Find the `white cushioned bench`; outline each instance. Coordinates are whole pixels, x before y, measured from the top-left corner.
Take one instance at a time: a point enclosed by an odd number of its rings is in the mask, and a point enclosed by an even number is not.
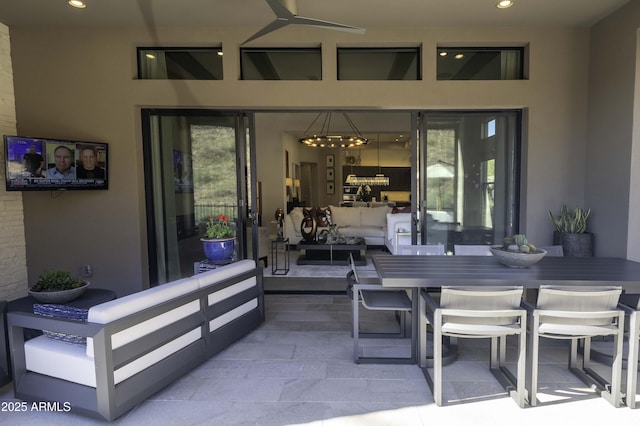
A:
[[[14,357],[13,364],[15,397],[30,401],[71,402],[72,410],[113,420],[255,328],[264,320],[262,270],[251,260],[243,260],[220,268],[152,288],[89,308],[87,323],[45,317],[24,313],[10,313],[7,317],[10,343]],[[86,347],[52,339],[44,335],[24,341],[24,328],[29,328],[85,336],[87,340]]]

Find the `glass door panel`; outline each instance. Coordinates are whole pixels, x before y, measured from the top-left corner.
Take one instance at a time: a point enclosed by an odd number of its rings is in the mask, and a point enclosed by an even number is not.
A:
[[[422,114],[423,144],[425,153],[422,157],[420,187],[425,195],[421,208],[421,230],[428,244],[442,243],[451,254],[455,244],[499,244],[505,236],[513,234],[517,228],[517,188],[520,115],[519,111],[427,113]]]
[[[209,216],[226,216],[236,232],[235,259],[247,258],[246,236],[254,234],[249,218],[252,204],[247,202],[248,195],[255,194],[255,185],[249,185],[251,174],[248,129],[249,122],[246,116],[233,113],[226,114],[203,111],[145,110],[143,114],[145,147],[145,170],[147,178],[147,194],[150,283],[154,285],[193,275],[194,265],[204,259],[201,238],[204,234]]]

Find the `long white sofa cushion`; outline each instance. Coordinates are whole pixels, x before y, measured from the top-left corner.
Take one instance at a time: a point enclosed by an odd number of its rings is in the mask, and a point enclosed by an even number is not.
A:
[[[95,359],[87,355],[83,347],[49,339],[44,336],[40,336],[25,342],[25,361],[27,370],[92,387],[96,387],[96,380]],[[202,335],[200,328],[196,328],[147,354],[129,363],[114,371],[114,383],[117,384],[158,362],[199,339]]]
[[[94,358],[87,355],[84,347],[50,339],[45,336],[40,336],[24,342],[26,368],[27,370],[50,376],[59,378],[92,387],[96,387],[96,379]]]
[[[87,322],[105,324],[168,301],[198,289],[198,282],[193,278],[185,278],[155,287],[98,305],[89,309]],[[114,334],[111,343],[114,349],[150,333],[158,329],[198,311],[199,307],[199,302],[195,301],[175,309],[170,313],[164,314]],[[87,356],[94,356],[93,339],[87,338]]]
[[[330,207],[332,218],[332,223],[338,226],[344,226],[361,227],[361,209],[369,209],[365,207],[339,207],[331,205],[328,207]],[[383,224],[379,225],[383,227]]]
[[[359,208],[361,215],[361,227],[376,227],[381,228],[386,226],[386,215],[392,210],[387,206],[378,206],[380,207]]]
[[[247,260],[242,260],[196,275],[193,277],[196,281],[199,288],[204,288],[245,272],[252,270],[256,268],[256,264],[254,260],[246,259]],[[253,280],[255,284],[255,277],[252,277]]]

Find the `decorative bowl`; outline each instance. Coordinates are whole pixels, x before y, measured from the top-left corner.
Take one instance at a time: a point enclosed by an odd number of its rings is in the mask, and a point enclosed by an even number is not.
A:
[[[490,247],[490,250],[493,256],[501,263],[509,267],[516,268],[525,268],[535,264],[543,258],[548,253],[542,249],[538,249],[533,253],[523,253],[507,251],[498,247]]]
[[[74,300],[83,294],[90,284],[87,281],[83,286],[76,288],[67,290],[53,291],[32,291],[30,288],[28,292],[30,296],[43,303],[56,304],[62,304]]]

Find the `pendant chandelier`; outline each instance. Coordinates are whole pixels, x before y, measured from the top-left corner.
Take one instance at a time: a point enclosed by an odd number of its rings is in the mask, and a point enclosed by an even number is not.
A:
[[[377,140],[377,155],[378,173],[373,176],[358,176],[354,174],[348,174],[345,180],[346,185],[358,186],[362,185],[377,186],[389,186],[389,177],[384,175],[381,171],[380,162],[380,136],[378,133]]]
[[[303,137],[299,139],[299,142],[309,147],[328,148],[352,148],[368,144],[369,140],[362,135],[353,122],[346,113],[340,113],[350,128],[350,132],[346,134],[339,131],[331,131],[331,127],[333,115],[333,112],[320,112],[305,131]],[[313,130],[315,125],[316,131]]]

